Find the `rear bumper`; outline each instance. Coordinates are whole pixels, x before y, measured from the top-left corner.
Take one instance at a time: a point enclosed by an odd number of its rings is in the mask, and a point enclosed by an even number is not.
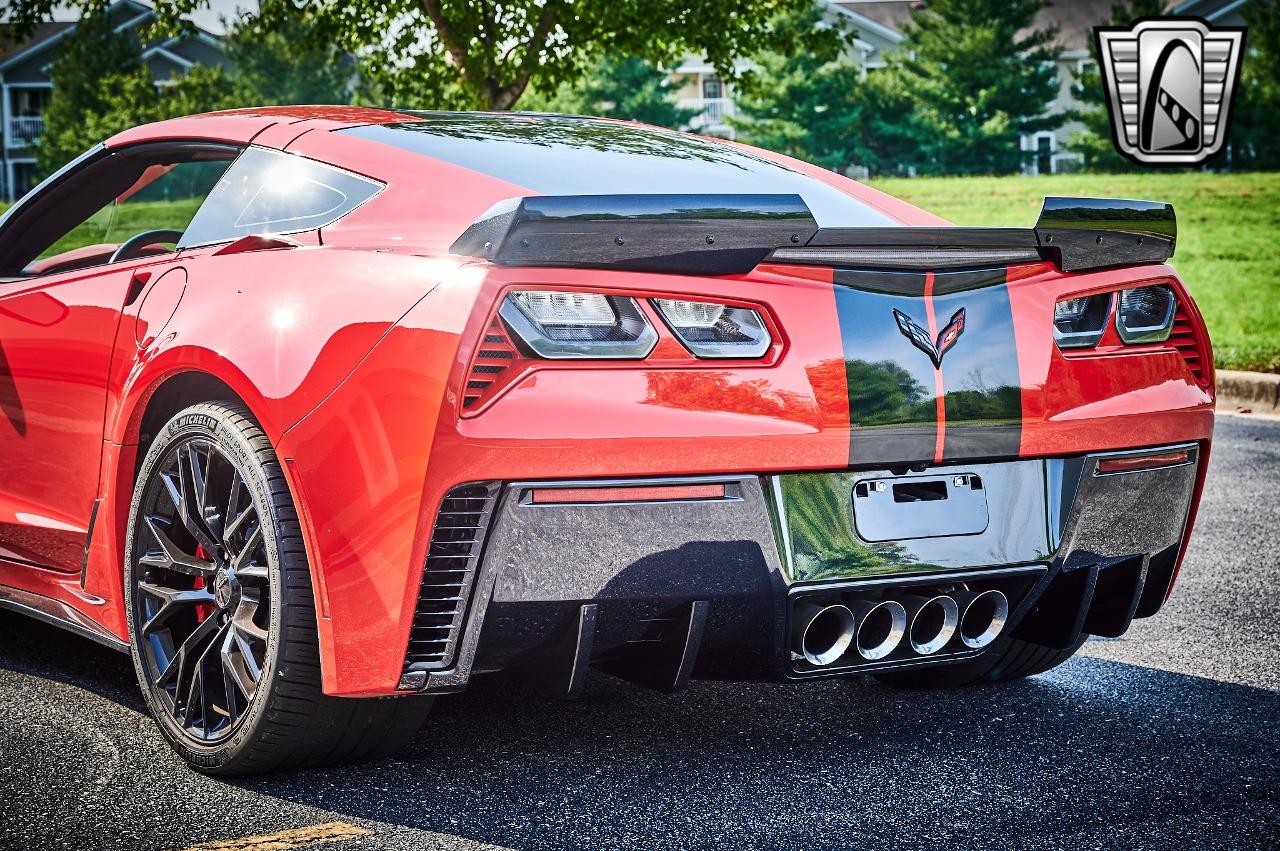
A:
[[[440,692],[462,689],[473,673],[526,666],[556,690],[573,693],[590,665],[657,687],[676,688],[690,676],[744,680],[783,680],[909,665],[943,664],[980,653],[957,643],[930,657],[904,651],[874,663],[852,656],[820,670],[795,657],[791,632],[794,609],[802,600],[842,601],[997,587],[1010,595],[1009,631],[1053,646],[1070,646],[1083,632],[1118,636],[1136,618],[1156,613],[1171,587],[1198,487],[1202,451],[1199,443],[1141,450],[933,468],[908,479],[980,476],[985,491],[987,522],[955,529],[955,534],[872,541],[850,507],[858,482],[903,481],[888,470],[818,474],[740,475],[618,481],[527,481],[487,484],[441,514],[432,546],[446,572],[426,570],[413,634],[436,640],[444,650],[434,658],[410,655],[399,688]],[[691,498],[583,503],[583,487],[722,484],[724,494]],[[1186,459],[1151,469],[1105,472],[1100,462],[1182,451]],[[474,531],[455,531],[467,515],[475,519]],[[475,543],[459,548],[449,537]]]

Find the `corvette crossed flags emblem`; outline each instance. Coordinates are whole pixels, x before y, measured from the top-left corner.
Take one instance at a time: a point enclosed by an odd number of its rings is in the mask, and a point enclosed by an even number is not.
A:
[[[936,368],[940,368],[943,356],[957,341],[964,329],[965,321],[965,309],[961,308],[954,313],[948,323],[940,332],[936,341],[931,338],[928,331],[913,321],[904,313],[894,307],[893,314],[900,330],[915,346],[928,355]]]

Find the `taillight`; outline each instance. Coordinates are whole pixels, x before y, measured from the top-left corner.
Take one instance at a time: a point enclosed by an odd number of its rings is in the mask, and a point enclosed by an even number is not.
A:
[[[508,294],[500,307],[499,314],[518,338],[537,356],[549,359],[643,359],[653,350],[659,335],[633,298],[592,293],[551,291],[517,291]]]
[[[1116,329],[1122,341],[1127,344],[1137,344],[1162,342],[1168,339],[1173,326],[1177,303],[1173,291],[1167,286],[1150,286],[1121,291],[1116,316]]]
[[[710,302],[663,299],[654,299],[655,308],[685,347],[698,358],[759,358],[766,354],[772,341],[762,315],[756,310]]]
[[[1111,310],[1112,293],[1106,293],[1060,300],[1055,304],[1054,317],[1054,339],[1060,349],[1095,347],[1103,337]]]

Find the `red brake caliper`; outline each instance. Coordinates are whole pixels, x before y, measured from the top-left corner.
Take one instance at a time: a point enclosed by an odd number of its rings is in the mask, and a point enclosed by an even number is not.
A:
[[[197,604],[195,607],[195,616],[198,622],[204,622],[212,613],[214,607],[210,604]],[[202,544],[198,544],[194,555],[198,558],[208,560],[208,556]],[[207,587],[203,577],[196,577],[192,588],[201,589]]]

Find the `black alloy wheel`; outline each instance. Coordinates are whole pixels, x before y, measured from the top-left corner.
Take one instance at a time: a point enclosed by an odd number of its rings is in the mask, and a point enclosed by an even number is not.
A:
[[[212,440],[190,435],[169,448],[144,492],[133,603],[142,623],[137,635],[145,669],[174,724],[198,741],[214,742],[233,732],[255,698],[265,665],[272,597],[262,524],[242,472]]]
[[[247,409],[237,403],[197,404],[179,413],[157,432],[140,466],[134,491],[125,551],[125,597],[134,665],[145,700],[165,739],[192,767],[211,774],[238,775],[359,760],[394,753],[410,741],[429,711],[431,697],[345,698],[327,696],[323,690],[312,579],[294,499],[271,443]]]

